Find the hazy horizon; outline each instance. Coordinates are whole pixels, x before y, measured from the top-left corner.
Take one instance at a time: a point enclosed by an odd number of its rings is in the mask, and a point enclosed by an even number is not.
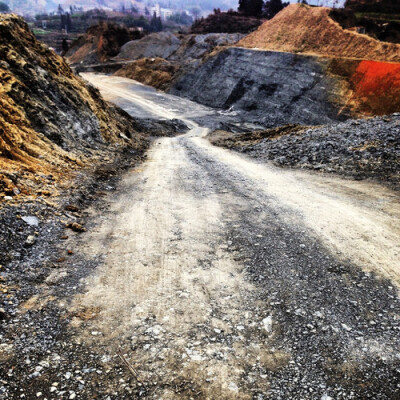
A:
[[[134,6],[137,8],[146,6],[150,7],[159,3],[164,8],[168,8],[177,11],[189,10],[195,7],[199,8],[203,14],[210,12],[215,8],[219,8],[223,11],[230,9],[237,9],[238,5],[238,0],[177,0],[173,1],[169,0],[160,0],[156,1],[146,0],[86,0],[82,1],[74,0],[0,0],[7,4],[13,12],[23,15],[33,15],[42,12],[55,12],[60,4],[65,8],[72,6],[83,7],[85,10],[97,8],[102,8],[116,10],[121,9],[123,4],[127,8]],[[334,6],[334,0],[310,0],[308,4],[315,5],[321,5]],[[290,3],[296,3],[298,0],[290,0]],[[340,6],[345,0],[340,0]]]

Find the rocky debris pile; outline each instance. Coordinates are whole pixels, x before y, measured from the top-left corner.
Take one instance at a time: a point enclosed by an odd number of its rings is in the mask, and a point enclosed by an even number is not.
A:
[[[359,179],[373,178],[396,187],[400,187],[400,113],[388,116],[362,120],[349,120],[339,124],[313,128],[289,127],[273,130],[243,134],[235,134],[218,131],[211,134],[210,139],[213,144],[234,149],[253,157],[267,161],[271,161],[280,166],[312,169],[323,172],[331,172]]]
[[[198,35],[179,35],[168,32],[163,32],[159,33],[154,33],[147,36],[140,40],[129,42],[122,46],[121,51],[115,58],[115,60],[137,60],[143,58],[160,58],[184,62],[187,62],[196,59],[200,59],[207,54],[213,51],[216,47],[232,45],[240,40],[244,36],[240,34],[222,34],[214,33]]]
[[[136,126],[140,131],[145,132],[147,136],[158,137],[170,137],[187,132],[189,129],[187,125],[182,121],[178,119],[164,120],[157,120],[146,118],[136,120]]]
[[[341,96],[346,107],[353,109],[353,116],[366,116],[385,115],[400,111],[399,95],[400,87],[400,44],[382,42],[366,35],[358,33],[355,29],[343,29],[337,22],[332,19],[331,15],[340,15],[341,11],[333,11],[327,8],[294,4],[287,7],[271,20],[267,21],[256,31],[238,42],[238,46],[276,51],[309,54],[320,57],[322,62],[328,64],[326,74],[340,81],[341,90]]]
[[[222,33],[207,33],[209,34],[186,35],[181,37],[181,46],[171,55],[170,59],[183,62],[188,62],[199,61],[204,57],[219,49],[235,44],[245,36],[239,33],[226,34]]]
[[[238,43],[239,46],[260,49],[301,53],[316,54],[324,56],[345,57],[381,61],[400,62],[400,44],[381,42],[365,35],[360,34],[355,31],[345,30],[336,22],[329,15],[331,9],[324,7],[312,7],[301,4],[292,4],[285,8],[272,19],[261,25],[258,30],[247,36]]]
[[[135,60],[143,58],[157,58],[155,57],[166,59],[174,53],[178,49],[181,44],[181,40],[174,34],[170,32],[161,32],[157,33],[152,33],[137,41],[130,41],[121,47],[121,50],[115,58],[117,60],[122,59]]]
[[[106,61],[112,57],[116,56],[119,52],[122,46],[126,43],[136,39],[140,39],[143,35],[138,31],[131,31],[127,28],[118,24],[102,22],[89,28],[86,33],[73,42],[70,48],[65,55],[71,64],[77,64],[81,63],[90,64],[94,64]]]
[[[280,126],[289,123],[312,125],[329,123],[333,121],[346,119],[349,115],[349,111],[346,106],[346,98],[342,96],[343,85],[341,79],[326,74],[326,69],[330,61],[317,57],[278,52],[258,51],[231,47],[207,58],[199,67],[179,76],[174,82],[169,92],[175,95],[188,98],[202,104],[220,109],[224,109],[227,115],[235,114],[245,122],[253,122],[269,127]]]

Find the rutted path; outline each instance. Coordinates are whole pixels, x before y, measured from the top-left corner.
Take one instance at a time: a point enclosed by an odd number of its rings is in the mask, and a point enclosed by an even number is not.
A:
[[[399,390],[399,307],[396,284],[400,281],[399,204],[397,195],[379,186],[272,168],[212,146],[203,137],[208,130],[190,121],[190,117],[209,113],[206,108],[146,89],[128,80],[84,74],[102,90],[104,96],[133,113],[142,112],[167,118],[179,117],[189,122],[192,130],[184,136],[156,140],[144,165],[126,174],[116,195],[107,199],[110,205],[109,211],[79,243],[80,251],[90,258],[102,261],[95,274],[85,281],[86,289],[73,300],[73,307],[97,310],[97,317],[85,322],[74,320],[72,325],[81,332],[82,340],[90,346],[103,343],[115,353],[120,348],[146,388],[142,394],[151,398],[316,398],[388,398]]]

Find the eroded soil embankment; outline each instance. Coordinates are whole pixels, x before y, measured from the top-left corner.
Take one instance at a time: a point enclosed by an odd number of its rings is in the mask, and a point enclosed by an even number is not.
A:
[[[118,148],[126,146],[139,150],[145,146],[146,139],[135,127],[135,121],[121,110],[106,103],[95,88],[89,86],[76,76],[62,58],[36,40],[23,20],[13,15],[1,15],[0,20],[0,173],[0,197],[34,194],[50,195],[57,193],[57,182],[62,182],[71,177],[74,172],[91,165],[106,157],[111,147]]]

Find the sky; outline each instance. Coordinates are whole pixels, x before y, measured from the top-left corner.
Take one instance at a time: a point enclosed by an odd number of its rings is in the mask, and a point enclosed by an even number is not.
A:
[[[0,0],[0,1],[4,1],[10,6],[12,10],[18,13],[35,13],[40,10],[54,11],[59,3],[66,4],[85,5],[85,8],[91,7],[91,4],[98,5],[97,0]],[[142,4],[151,3],[155,4],[159,2],[165,7],[173,5],[183,9],[187,6],[187,8],[197,5],[205,12],[211,12],[215,8],[220,8],[223,10],[227,10],[230,8],[237,9],[238,5],[238,0],[142,0]],[[104,0],[104,3],[112,8],[114,8],[124,2],[125,4],[134,3],[139,0]],[[309,4],[316,5],[320,5],[333,6],[335,0],[308,0]],[[286,0],[296,4],[297,0]],[[345,0],[338,0],[340,1],[339,5],[341,6]]]

